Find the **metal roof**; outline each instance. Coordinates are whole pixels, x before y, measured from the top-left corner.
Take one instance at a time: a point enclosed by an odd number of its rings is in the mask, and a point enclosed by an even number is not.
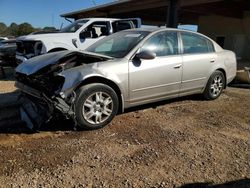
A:
[[[60,15],[62,17],[69,17],[75,14],[78,14],[84,12],[92,11],[98,9],[100,9],[116,5],[120,5],[120,4],[132,1],[133,0],[118,0],[114,2],[108,3],[101,5],[96,6],[85,9],[83,9],[76,11],[71,12]]]
[[[72,18],[77,19],[89,17],[99,17],[122,18],[126,18],[137,17],[141,18],[144,24],[162,25],[166,23],[167,17],[168,8],[171,0],[120,0],[117,1],[89,8],[71,12],[60,15],[66,18]],[[245,10],[250,10],[250,0],[175,0],[178,1],[178,19],[179,23],[190,24],[197,24],[200,16],[205,15],[220,15],[228,17],[242,18]]]

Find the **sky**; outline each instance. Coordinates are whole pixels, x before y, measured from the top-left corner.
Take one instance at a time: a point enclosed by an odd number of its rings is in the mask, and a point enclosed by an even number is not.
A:
[[[63,22],[63,27],[70,23],[63,18],[59,17],[62,14],[87,8],[95,6],[94,2],[99,5],[111,2],[113,0],[0,0],[0,22],[4,23],[8,26],[13,22],[20,24],[26,22],[30,23],[34,27],[38,27],[42,28],[46,26],[51,26],[59,28]]]

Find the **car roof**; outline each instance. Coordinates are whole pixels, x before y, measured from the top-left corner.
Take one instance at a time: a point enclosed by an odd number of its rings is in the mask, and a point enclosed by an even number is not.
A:
[[[173,31],[186,32],[197,33],[199,32],[195,32],[190,30],[180,29],[175,28],[171,28],[165,27],[167,28],[159,27],[140,27],[142,28],[136,28],[131,30],[136,31],[134,30],[139,31],[145,31],[150,32],[165,31]]]
[[[121,19],[111,18],[84,18],[82,19],[77,19],[80,20],[84,20],[97,21],[114,21],[119,20]],[[77,21],[77,20],[76,19],[76,21]]]
[[[141,32],[145,31],[143,32],[156,33],[162,31],[169,31],[182,32],[189,33],[197,35],[202,36],[210,40],[213,40],[211,39],[205,35],[198,32],[193,31],[184,29],[171,28],[165,27],[166,28],[160,27],[145,27],[147,28],[141,27],[143,28],[137,28],[126,30],[123,31],[143,31]]]

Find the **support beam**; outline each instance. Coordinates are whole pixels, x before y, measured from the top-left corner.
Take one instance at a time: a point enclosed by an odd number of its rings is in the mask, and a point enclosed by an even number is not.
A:
[[[167,22],[166,26],[169,27],[173,28],[177,28],[178,24],[178,16],[179,4],[179,0],[168,0],[170,1],[169,4],[167,14]]]

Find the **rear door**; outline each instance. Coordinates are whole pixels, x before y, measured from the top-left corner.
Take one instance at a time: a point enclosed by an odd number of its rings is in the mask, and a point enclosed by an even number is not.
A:
[[[182,82],[181,86],[180,93],[191,93],[201,91],[205,86],[210,73],[210,70],[212,66],[216,61],[217,59],[217,55],[214,50],[214,47],[212,42],[206,38],[200,35],[192,33],[186,32],[181,32],[181,36],[183,49],[183,69]]]
[[[182,58],[179,54],[177,33],[164,31],[165,32],[156,33],[145,42],[140,50],[141,51],[151,51],[156,53],[156,58],[152,60],[142,60],[138,61],[132,60],[129,63],[129,86],[130,102],[131,104],[136,103],[142,101],[153,101],[157,99],[163,98],[167,98],[167,96],[178,96],[179,91],[181,83],[182,65]]]

